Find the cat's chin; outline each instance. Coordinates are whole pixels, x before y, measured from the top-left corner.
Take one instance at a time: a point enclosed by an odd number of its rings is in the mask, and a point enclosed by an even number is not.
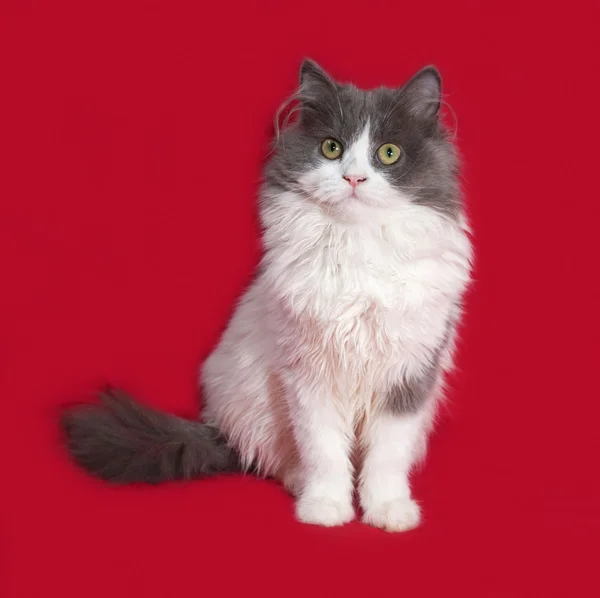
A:
[[[361,198],[351,196],[343,201],[327,203],[322,203],[321,207],[329,216],[337,221],[349,224],[354,224],[377,223],[384,224],[390,220],[391,215],[389,209],[372,203],[366,202]]]

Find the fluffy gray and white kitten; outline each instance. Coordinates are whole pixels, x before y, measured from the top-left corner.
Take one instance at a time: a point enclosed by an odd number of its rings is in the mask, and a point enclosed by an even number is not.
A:
[[[450,368],[462,297],[470,277],[471,245],[458,187],[456,154],[440,120],[441,82],[437,69],[426,67],[399,89],[362,90],[336,82],[313,62],[305,61],[300,71],[299,120],[278,135],[261,193],[260,212],[263,227],[264,255],[256,278],[243,295],[219,343],[205,363],[201,375],[205,403],[202,421],[188,421],[143,407],[118,391],[106,390],[101,405],[71,409],[62,418],[71,453],[79,464],[95,475],[116,482],[158,482],[169,479],[198,477],[237,470],[278,478],[296,498],[296,517],[304,522],[333,527],[354,519],[353,492],[356,479],[364,522],[393,532],[418,526],[421,510],[411,496],[408,479],[412,466],[423,456],[446,370]]]

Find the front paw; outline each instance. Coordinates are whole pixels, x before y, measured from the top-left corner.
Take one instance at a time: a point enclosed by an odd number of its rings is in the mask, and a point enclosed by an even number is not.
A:
[[[412,499],[406,497],[404,498],[399,498],[371,506],[364,511],[363,520],[367,524],[378,527],[390,532],[400,532],[409,530],[415,528],[419,525],[421,517],[419,505]]]
[[[344,500],[337,500],[329,498],[309,496],[303,496],[296,502],[296,516],[298,520],[304,523],[331,527],[342,525],[349,522],[354,519],[355,514],[351,502]]]

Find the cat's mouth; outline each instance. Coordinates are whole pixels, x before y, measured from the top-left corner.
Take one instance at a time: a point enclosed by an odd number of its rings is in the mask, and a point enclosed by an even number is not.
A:
[[[345,198],[347,202],[348,201],[356,202],[366,206],[375,207],[379,204],[371,198],[370,198],[369,194],[358,190],[354,189],[347,193]]]
[[[344,194],[345,199],[350,199],[359,201],[363,201],[365,198],[365,193],[357,188],[353,188],[348,190]]]

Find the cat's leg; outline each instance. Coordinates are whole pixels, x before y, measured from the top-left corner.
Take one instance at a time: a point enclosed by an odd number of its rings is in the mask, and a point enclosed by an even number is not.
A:
[[[299,465],[296,464],[290,467],[287,467],[285,471],[277,477],[291,496],[298,497],[301,493],[303,485],[302,473]]]
[[[424,456],[428,433],[432,422],[439,382],[430,380],[426,384],[422,381],[408,381],[392,386],[383,398],[383,404],[365,427],[361,443],[364,449],[364,458],[360,475],[359,492],[364,522],[394,532],[407,530],[418,526],[420,521],[420,508],[411,495],[409,476],[413,465]]]
[[[305,385],[293,375],[287,379],[286,390],[293,430],[299,458],[298,469],[294,472],[293,489],[297,497],[296,508],[296,515],[299,520],[308,523],[329,526],[341,525],[355,518],[352,501],[353,493],[353,471],[350,457],[352,437],[352,424],[344,418],[344,412],[336,403],[335,398],[325,385]]]

